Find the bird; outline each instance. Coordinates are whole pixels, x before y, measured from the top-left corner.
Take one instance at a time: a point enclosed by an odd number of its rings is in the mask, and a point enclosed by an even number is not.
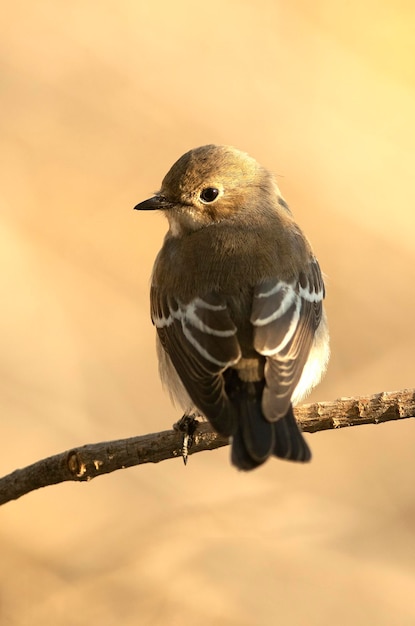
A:
[[[160,210],[167,218],[169,228],[153,268],[150,293],[151,317],[157,332],[157,349],[160,375],[174,402],[179,404],[188,416],[195,409],[208,420],[215,431],[231,441],[231,463],[241,470],[248,471],[260,466],[271,456],[299,462],[310,461],[311,453],[294,415],[293,408],[320,380],[326,369],[330,351],[327,319],[323,304],[325,288],[319,264],[306,237],[294,220],[291,210],[281,194],[274,175],[249,155],[231,146],[209,144],[188,151],[175,162],[162,181],[160,190],[153,196],[134,206],[138,210]]]

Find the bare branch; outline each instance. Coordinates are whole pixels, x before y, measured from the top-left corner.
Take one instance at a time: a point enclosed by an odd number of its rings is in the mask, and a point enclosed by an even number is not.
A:
[[[0,505],[20,497],[39,488],[67,481],[87,481],[99,476],[121,469],[145,463],[156,463],[168,459],[182,456],[183,442],[183,434],[175,429],[162,432],[113,441],[85,445],[39,461],[23,469],[19,469],[0,479]],[[342,398],[332,402],[323,402],[300,406],[295,409],[296,417],[303,431],[311,432],[364,424],[376,424],[415,416],[415,389],[408,389],[395,392],[385,392],[369,396],[354,398]],[[189,454],[215,449],[227,445],[228,440],[214,432],[208,423],[202,421],[197,428]]]

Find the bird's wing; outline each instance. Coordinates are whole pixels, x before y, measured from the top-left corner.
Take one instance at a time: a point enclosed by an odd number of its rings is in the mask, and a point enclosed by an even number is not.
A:
[[[230,316],[225,300],[216,294],[206,295],[202,298],[198,297],[187,303],[182,303],[156,286],[151,287],[151,315],[162,345],[168,354],[187,392],[194,403],[209,419],[218,432],[228,436],[232,434],[235,426],[232,408],[225,393],[222,372],[241,358],[241,350],[236,336],[237,330]]]
[[[289,408],[291,397],[299,381],[310,351],[314,336],[322,316],[322,303],[325,293],[323,280],[317,260],[313,258],[306,270],[301,271],[296,279],[290,282],[273,279],[269,279],[257,285],[254,292],[251,321],[254,327],[254,346],[257,352],[266,357],[265,375],[266,383],[263,396],[263,410],[267,420],[274,421],[284,416]]]

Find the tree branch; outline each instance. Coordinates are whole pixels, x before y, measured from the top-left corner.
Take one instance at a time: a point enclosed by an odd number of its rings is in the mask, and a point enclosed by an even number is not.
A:
[[[155,463],[183,455],[183,432],[172,430],[119,440],[85,445],[50,457],[18,470],[0,479],[0,505],[20,497],[39,488],[67,481],[87,481],[99,476],[121,469],[150,462]],[[305,405],[295,408],[295,415],[303,431],[311,432],[364,424],[376,424],[415,416],[415,389],[407,389],[395,392],[387,392],[356,398],[342,398],[332,402],[324,402]],[[214,432],[208,423],[202,422],[197,425],[189,455],[206,450],[212,450],[229,444],[228,440]]]

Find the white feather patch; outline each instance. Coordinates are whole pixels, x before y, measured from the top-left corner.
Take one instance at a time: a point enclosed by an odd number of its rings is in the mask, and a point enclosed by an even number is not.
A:
[[[296,330],[300,316],[301,302],[300,298],[297,296],[296,306],[294,311],[287,331],[280,343],[278,345],[268,349],[266,347],[261,350],[261,354],[265,356],[273,356],[282,351],[292,338]],[[279,317],[281,316],[279,315],[271,320],[273,321]]]
[[[228,330],[220,330],[211,328],[200,320],[196,313],[197,308],[205,308],[214,311],[225,310],[227,305],[212,305],[198,298],[195,299],[182,309],[183,316],[182,318],[189,322],[193,326],[199,330],[207,334],[222,337],[229,337],[235,335],[236,331],[236,327]]]
[[[203,322],[197,315],[198,308],[214,311],[223,311],[227,309],[225,304],[216,305],[206,302],[200,298],[196,298],[189,303],[185,305],[177,301],[178,309],[172,310],[169,306],[170,315],[167,317],[153,315],[153,322],[157,328],[165,328],[170,326],[176,320],[180,322],[183,334],[188,341],[199,353],[204,358],[210,362],[222,368],[226,368],[238,362],[240,358],[240,352],[235,359],[229,361],[222,361],[216,358],[209,353],[192,334],[192,327],[208,335],[220,337],[231,337],[236,334],[237,328],[233,325],[230,329],[222,330],[212,328]]]
[[[314,290],[310,291],[309,285],[305,288],[304,288],[300,286],[299,289],[299,295],[303,298],[309,302],[318,302],[322,301],[324,296],[324,292],[322,290],[315,292]]]
[[[253,322],[255,326],[264,326],[276,320],[284,315],[298,297],[292,285],[286,282],[280,281],[271,289],[266,292],[260,292],[254,295],[258,298],[266,298],[274,295],[280,292],[285,292],[280,305],[272,314],[264,318],[259,318],[254,321]]]
[[[157,316],[153,314],[152,320],[154,324],[157,328],[164,328],[169,326],[173,323],[174,319],[173,320],[173,316],[171,313],[167,318],[163,316],[161,317]]]

